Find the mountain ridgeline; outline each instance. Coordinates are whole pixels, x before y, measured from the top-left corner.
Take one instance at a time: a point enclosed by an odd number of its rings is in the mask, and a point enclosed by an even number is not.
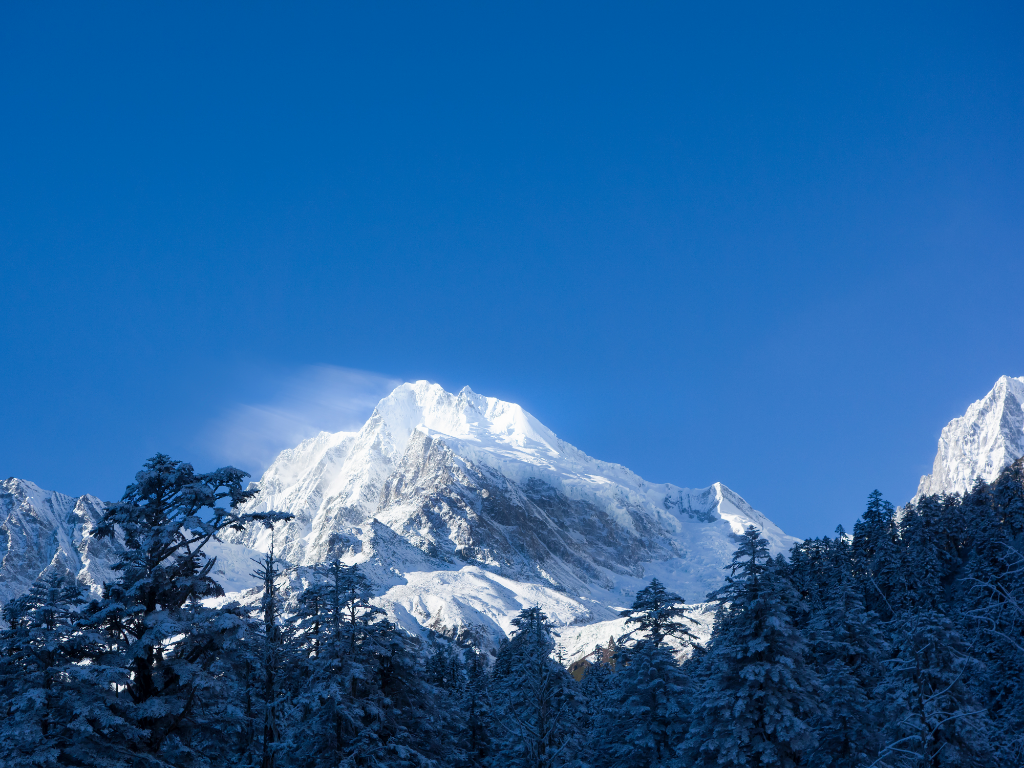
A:
[[[123,540],[122,554],[101,596],[90,599],[71,574],[51,572],[2,609],[8,628],[0,632],[0,758],[4,765],[150,766],[483,766],[828,766],[971,767],[1020,765],[1024,749],[1024,460],[1017,461],[989,485],[979,480],[967,495],[925,496],[899,513],[875,491],[852,534],[806,541],[775,557],[754,525],[739,536],[724,583],[708,597],[715,607],[714,630],[706,644],[698,643],[690,605],[654,577],[621,613],[622,631],[568,672],[551,620],[539,606],[522,608],[493,655],[457,638],[403,632],[373,600],[374,586],[360,568],[333,557],[316,566],[300,566],[301,581],[286,601],[281,589],[285,567],[271,545],[255,566],[257,600],[230,600],[211,574],[215,565],[203,550],[221,532],[285,522],[286,513],[242,512],[250,496],[237,469],[197,475],[190,466],[158,455],[148,462],[120,503],[109,505],[93,533],[98,540]]]
[[[899,511],[874,491],[852,533],[805,541],[790,538],[723,485],[697,491],[648,483],[621,467],[597,461],[565,443],[517,406],[464,391],[454,395],[422,382],[397,388],[358,433],[324,433],[281,455],[256,485],[232,467],[205,474],[161,454],[148,461],[119,503],[72,499],[11,479],[2,488],[4,628],[0,634],[0,764],[16,765],[151,766],[592,766],[600,768],[719,766],[999,766],[1024,764],[1024,474],[1020,380],[1003,378],[989,396],[944,430],[934,471],[913,501]]]

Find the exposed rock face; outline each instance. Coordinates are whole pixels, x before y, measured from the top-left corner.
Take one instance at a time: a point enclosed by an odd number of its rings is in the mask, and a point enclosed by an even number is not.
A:
[[[56,492],[43,490],[32,482],[10,478],[0,482],[0,604],[26,592],[34,580],[42,574],[57,571],[73,574],[85,585],[98,594],[104,582],[114,579],[109,566],[116,561],[116,543],[97,539],[91,536],[103,513],[103,505],[97,498],[87,495],[75,498]]]
[[[921,478],[916,498],[926,495],[967,492],[977,478],[989,482],[995,479],[1002,470],[1024,455],[1024,377],[1016,378],[1002,376],[985,397],[971,405],[963,416],[954,419],[942,430],[932,473]]]

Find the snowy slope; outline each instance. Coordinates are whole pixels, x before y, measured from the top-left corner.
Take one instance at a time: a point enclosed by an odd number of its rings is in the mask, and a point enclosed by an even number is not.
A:
[[[260,494],[249,504],[252,511],[275,509],[295,514],[295,520],[275,527],[275,549],[293,564],[310,566],[333,556],[362,565],[382,592],[381,601],[404,627],[417,632],[427,628],[450,635],[472,636],[484,643],[509,630],[511,618],[523,607],[540,604],[558,625],[579,627],[610,620],[654,574],[693,603],[720,585],[740,532],[751,523],[761,529],[775,552],[786,551],[795,541],[723,484],[697,490],[647,482],[623,466],[596,460],[561,439],[518,405],[476,394],[467,388],[456,394],[422,381],[400,386],[382,400],[359,433],[322,433],[281,454],[259,481]],[[230,540],[262,552],[267,548],[271,532],[255,526]]]
[[[942,430],[932,473],[921,478],[916,498],[926,495],[948,493],[963,493],[969,490],[975,479],[979,477],[987,482],[994,480],[1002,470],[1024,454],[1024,377],[1016,378],[1002,376],[985,397],[971,405],[963,416],[954,419]]]

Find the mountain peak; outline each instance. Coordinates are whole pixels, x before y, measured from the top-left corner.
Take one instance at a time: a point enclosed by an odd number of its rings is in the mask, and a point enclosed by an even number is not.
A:
[[[969,406],[965,414],[952,420],[942,431],[932,473],[922,477],[915,498],[935,494],[964,493],[969,490],[977,478],[989,482],[995,479],[1002,470],[1024,454],[1024,377],[1012,377],[1004,375],[1000,377],[987,395]]]

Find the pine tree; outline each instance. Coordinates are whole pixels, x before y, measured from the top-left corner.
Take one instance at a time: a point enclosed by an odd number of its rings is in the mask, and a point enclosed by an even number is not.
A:
[[[630,609],[622,612],[634,629],[621,637],[616,669],[609,681],[602,705],[602,714],[596,718],[594,737],[598,746],[593,750],[596,764],[613,768],[646,768],[665,765],[674,759],[686,729],[683,699],[687,686],[676,658],[664,641],[671,636],[687,647],[694,642],[687,623],[692,623],[681,596],[668,591],[656,577],[648,586],[638,592]],[[632,638],[633,647],[626,645]]]
[[[303,668],[301,687],[295,694],[287,716],[286,764],[308,768],[344,766],[381,766],[429,765],[442,758],[452,763],[460,759],[453,746],[456,727],[438,704],[438,691],[426,681],[423,670],[417,666],[409,644],[384,617],[384,611],[371,603],[372,587],[357,566],[348,566],[336,559],[317,569],[311,589],[316,590],[316,598],[305,603],[318,605],[315,622],[306,622],[304,633],[297,636]]]
[[[80,588],[69,574],[51,573],[42,576],[34,582],[27,594],[8,603],[4,609],[4,618],[10,627],[0,633],[0,700],[4,705],[0,728],[0,762],[9,766],[34,766],[59,765],[65,747],[76,737],[72,726],[75,716],[72,700],[74,676],[69,673],[71,667],[82,658],[82,649],[75,631],[76,611],[83,601]]]
[[[892,504],[883,499],[880,491],[876,490],[870,494],[866,511],[854,526],[852,550],[855,571],[863,586],[867,607],[885,618],[891,617],[893,610],[888,598],[893,589],[892,576],[899,577],[899,571],[893,569],[897,562],[896,554],[898,538],[896,511]]]
[[[631,608],[621,612],[621,616],[627,617],[626,625],[636,625],[633,630],[620,638],[620,642],[638,632],[645,636],[655,646],[660,646],[666,638],[673,637],[685,645],[693,644],[693,636],[686,624],[696,624],[687,614],[685,603],[679,595],[668,591],[657,578],[653,578],[649,585],[637,593]]]
[[[734,556],[726,585],[713,596],[721,603],[720,615],[705,663],[707,672],[695,702],[693,722],[683,750],[697,765],[736,766],[779,766],[787,768],[804,764],[817,742],[809,721],[818,713],[818,682],[806,659],[808,649],[806,640],[794,626],[790,615],[798,609],[799,596],[771,559],[767,545],[754,527],[748,527]]]
[[[246,721],[251,724],[247,729],[250,735],[246,739],[246,751],[258,756],[257,760],[261,768],[274,768],[280,747],[282,695],[280,676],[289,660],[285,628],[281,626],[281,608],[277,582],[281,575],[274,549],[274,538],[271,532],[269,548],[262,558],[255,560],[256,568],[252,575],[261,584],[262,592],[259,608],[259,620],[252,628],[253,651],[242,663],[246,663],[245,682],[242,687],[246,692]],[[262,720],[260,728],[255,727],[257,720]]]
[[[811,648],[813,661],[821,683],[821,712],[812,722],[818,735],[818,745],[811,758],[810,764],[838,768],[859,768],[873,761],[880,747],[880,725],[876,718],[871,697],[882,676],[882,662],[888,647],[879,629],[877,616],[864,610],[863,598],[851,578],[833,585],[823,604],[810,621]]]
[[[571,689],[572,680],[567,671],[550,657],[555,646],[547,616],[536,606],[521,611],[513,621],[515,628],[511,639],[498,655],[503,666],[495,665],[495,675],[492,681],[495,726],[494,751],[487,764],[495,768],[552,768],[569,764],[578,743],[575,725],[575,704]]]
[[[971,668],[977,664],[969,655],[964,643],[950,621],[937,611],[924,610],[913,612],[899,620],[895,641],[896,656],[888,663],[890,667],[878,690],[882,718],[887,724],[880,764],[900,768],[980,768],[993,765],[990,738],[991,725],[984,707],[972,699],[967,682]]]
[[[140,760],[168,761],[180,766],[203,765],[227,746],[223,731],[234,729],[229,681],[210,670],[244,635],[245,619],[238,611],[208,608],[201,601],[205,598],[221,596],[224,592],[211,575],[215,562],[204,554],[204,546],[226,528],[239,528],[254,516],[240,517],[235,508],[256,492],[242,489],[245,472],[229,467],[197,475],[191,466],[160,454],[147,461],[119,502],[109,504],[96,534],[101,537],[123,537],[123,558],[114,566],[119,578],[105,587],[103,598],[86,608],[83,628],[102,639],[102,649],[89,661],[100,688],[116,685],[118,693],[111,706],[112,714],[130,725],[125,748]],[[270,520],[290,517],[271,513],[259,516]],[[92,725],[92,737],[100,738],[100,732]]]
[[[620,653],[620,665],[610,681],[609,689],[603,700],[602,713],[595,721],[595,734],[599,748],[594,750],[596,765],[611,768],[654,768],[673,764],[686,731],[686,719],[683,700],[686,690],[686,682],[670,648],[655,643],[652,638],[645,638]]]
[[[473,768],[478,768],[485,765],[492,751],[492,716],[488,689],[489,677],[487,666],[483,654],[473,649],[467,650],[466,681],[460,708],[463,718],[457,741],[458,748],[465,754],[463,765]]]

